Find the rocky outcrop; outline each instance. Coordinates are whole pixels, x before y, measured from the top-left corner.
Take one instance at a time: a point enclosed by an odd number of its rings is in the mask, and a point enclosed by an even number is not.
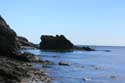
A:
[[[73,50],[74,49],[75,50],[79,50],[83,51],[81,50],[86,51],[94,51],[96,50],[88,46],[84,46],[80,47],[78,46],[74,46]]]
[[[31,47],[32,48],[38,48],[38,46],[34,44],[33,43],[28,41],[29,40],[24,37],[18,36],[16,38],[16,42],[19,48]]]
[[[58,64],[61,66],[69,66],[69,63],[65,62],[59,62]]]
[[[0,17],[0,53],[3,53],[5,56],[5,52],[7,54],[11,54],[11,53],[16,51],[18,47],[19,48],[26,47],[31,47],[36,48],[37,47],[38,49],[37,45],[35,45],[27,40],[26,38],[19,36],[17,36],[15,31],[10,28],[9,26],[1,16]]]
[[[44,61],[40,59],[36,56],[32,54],[28,53],[25,53],[17,52],[17,49],[20,49],[22,45],[23,46],[33,46],[33,44],[29,42],[26,38],[20,37],[17,36],[15,30],[14,32],[0,15],[0,83],[36,83],[36,81],[38,82],[42,81],[49,82],[52,80],[43,72],[42,72],[38,70],[34,69],[32,65],[33,65],[32,62],[35,63],[49,64],[52,63],[48,61]]]
[[[60,35],[52,36],[46,35],[42,35],[41,38],[40,49],[72,49],[73,48],[73,44],[67,39],[62,35],[58,36]]]
[[[9,54],[13,52],[17,49],[16,38],[16,34],[9,26],[1,16],[0,17],[0,53],[7,54]]]
[[[23,78],[28,77],[31,75],[27,72],[30,71],[25,68],[29,68],[25,65],[27,65],[27,63],[21,62],[21,63],[17,61],[15,60],[17,59],[10,59],[6,57],[2,56],[0,56],[0,83],[20,83]]]
[[[24,53],[22,58],[22,55],[18,55],[18,59],[16,54],[16,57],[12,58],[10,58],[0,55],[0,83],[41,83],[41,81],[43,81],[47,83],[51,82],[52,80],[51,78],[47,76],[44,72],[37,69],[35,69],[31,66],[34,64],[30,63],[33,61],[35,61],[39,58],[36,58],[32,55],[28,53]],[[48,62],[44,61],[40,61],[40,63],[47,64],[51,64]],[[27,62],[27,61],[31,61],[31,62]],[[31,57],[33,56],[34,58]]]
[[[42,35],[41,38],[40,49],[49,50],[53,50],[65,52],[66,51],[80,50],[87,51],[93,51],[96,50],[89,47],[90,46],[85,46],[81,47],[73,45],[73,43],[71,42],[62,35],[58,36],[60,35],[52,36],[46,35]]]

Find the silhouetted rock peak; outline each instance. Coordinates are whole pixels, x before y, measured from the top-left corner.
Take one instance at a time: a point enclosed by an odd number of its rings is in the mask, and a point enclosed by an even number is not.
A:
[[[26,38],[21,36],[17,36],[16,39],[17,44],[19,48],[31,47],[32,48],[38,48],[38,46],[27,40],[29,39]]]
[[[16,32],[13,31],[2,17],[0,15],[0,52],[3,53],[11,53],[15,51],[17,47],[16,42]]]
[[[63,35],[58,35],[54,36],[48,35],[42,35],[41,38],[40,48],[43,49],[72,49],[73,48],[73,44]]]

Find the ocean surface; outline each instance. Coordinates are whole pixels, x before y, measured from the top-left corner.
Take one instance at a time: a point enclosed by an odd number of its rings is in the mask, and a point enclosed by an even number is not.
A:
[[[38,56],[45,60],[48,60],[54,62],[56,63],[53,65],[42,65],[38,64],[34,66],[39,69],[41,69],[42,68],[49,76],[53,78],[53,82],[51,83],[125,83],[125,47],[121,47],[105,46],[92,46],[98,51],[81,51],[63,52],[48,52],[41,50],[27,49],[22,51],[30,52],[37,55]],[[69,64],[69,66],[62,66],[57,64],[60,62],[65,62]],[[103,50],[110,50],[110,52],[106,51]]]

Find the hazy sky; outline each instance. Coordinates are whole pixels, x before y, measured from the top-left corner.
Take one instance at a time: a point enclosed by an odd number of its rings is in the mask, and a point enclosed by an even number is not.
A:
[[[74,43],[76,44],[103,45],[125,45],[125,0],[1,0],[0,3],[0,13],[5,19],[10,26],[16,31],[18,35],[21,35],[26,37],[33,42],[38,43],[40,42],[40,36],[43,34],[55,35],[58,34],[63,34]]]

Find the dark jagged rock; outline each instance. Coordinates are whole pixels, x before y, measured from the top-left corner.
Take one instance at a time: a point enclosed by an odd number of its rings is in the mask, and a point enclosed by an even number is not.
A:
[[[19,48],[23,48],[27,47],[38,48],[38,46],[34,44],[33,43],[28,41],[29,40],[24,37],[18,36],[17,35],[16,40],[17,44]]]
[[[17,49],[16,38],[16,34],[9,26],[1,16],[0,17],[0,52],[4,54],[10,54],[16,50]]]
[[[74,49],[77,50],[90,51],[94,51],[96,50],[88,46],[84,46],[80,47],[78,46],[74,46]]]
[[[57,64],[64,66],[69,66],[69,63],[65,62],[60,62]]]
[[[60,35],[52,36],[46,35],[42,35],[41,38],[42,42],[40,44],[40,49],[44,49],[48,50],[49,49],[72,49],[73,48],[73,44],[67,39],[62,35],[58,36]]]
[[[84,46],[81,48],[87,51],[94,51],[96,49],[93,49],[88,46],[84,47]]]
[[[20,36],[17,36],[15,31],[10,28],[9,26],[1,16],[0,17],[0,53],[6,54],[4,53],[8,54],[12,54],[11,53],[16,51],[18,49],[16,48],[29,47],[38,48],[37,45],[34,44],[30,42],[25,38]]]
[[[42,35],[41,38],[40,49],[48,50],[59,51],[63,52],[68,51],[78,50],[89,51],[93,51],[96,49],[93,49],[88,46],[78,47],[80,46],[74,46],[73,43],[72,43],[62,35],[58,36],[60,35],[52,36],[46,35]]]

